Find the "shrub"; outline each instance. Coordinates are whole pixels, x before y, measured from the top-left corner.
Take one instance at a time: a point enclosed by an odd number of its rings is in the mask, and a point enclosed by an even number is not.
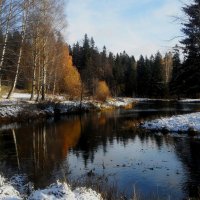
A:
[[[96,89],[96,96],[97,100],[104,101],[110,96],[110,93],[109,88],[106,83],[105,81],[99,81]]]
[[[74,97],[75,96],[80,96],[81,90],[81,80],[80,75],[78,71],[75,67],[71,65],[70,67],[70,65],[66,67],[66,73],[64,79],[65,86],[65,90],[67,93],[69,95]]]

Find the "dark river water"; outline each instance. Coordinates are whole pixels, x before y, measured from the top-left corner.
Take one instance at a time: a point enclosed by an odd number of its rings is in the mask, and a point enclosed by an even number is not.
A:
[[[108,185],[115,184],[119,191],[124,192],[129,198],[135,188],[141,199],[149,199],[153,196],[160,199],[185,199],[189,197],[197,197],[199,193],[200,179],[200,140],[187,137],[173,136],[165,136],[151,133],[147,133],[136,126],[140,122],[144,120],[153,119],[162,116],[169,116],[175,114],[187,113],[195,111],[200,111],[200,104],[196,103],[179,103],[152,101],[137,104],[132,110],[120,110],[97,113],[92,113],[81,115],[71,115],[58,120],[53,119],[37,122],[18,124],[13,124],[0,127],[0,173],[9,178],[15,174],[19,173],[27,174],[30,181],[33,182],[36,188],[42,188],[47,186],[59,179],[81,180],[84,176],[95,177],[101,176],[105,177]]]

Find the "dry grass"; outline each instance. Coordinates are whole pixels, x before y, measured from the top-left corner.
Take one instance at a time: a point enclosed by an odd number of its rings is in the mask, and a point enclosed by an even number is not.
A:
[[[10,89],[10,87],[8,86],[3,86],[2,84],[0,96],[1,97],[8,94]],[[27,93],[27,90],[23,90],[15,89],[15,92],[18,93]]]

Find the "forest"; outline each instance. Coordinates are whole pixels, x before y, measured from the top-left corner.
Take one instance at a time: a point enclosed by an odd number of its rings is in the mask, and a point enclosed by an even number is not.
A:
[[[94,37],[89,37],[86,33],[82,41],[71,45],[67,44],[64,38],[63,30],[67,29],[67,20],[64,8],[65,0],[0,0],[0,87],[1,95],[6,94],[7,98],[11,97],[16,88],[31,93],[31,100],[45,100],[46,94],[65,94],[73,98],[79,98],[83,96],[92,97],[99,96],[101,92],[108,96],[115,96],[138,97],[161,98],[199,97],[200,93],[200,85],[199,80],[200,70],[199,66],[200,56],[200,45],[199,28],[200,24],[199,15],[196,11],[200,5],[199,1],[195,0],[191,5],[184,5],[183,10],[187,17],[184,21],[182,31],[184,35],[179,44],[172,48],[172,52],[166,52],[165,56],[158,52],[153,52],[150,58],[142,54],[137,61],[133,55],[128,55],[125,51],[115,55],[111,52],[108,52],[105,45],[101,51],[95,44]]]
[[[55,199],[86,200],[165,199],[200,199],[200,123],[200,0],[189,0],[186,5],[180,0],[178,4],[173,0],[124,1],[120,0],[101,1],[71,0],[72,15],[79,15],[76,26],[84,31],[75,33],[71,25],[71,33],[81,38],[69,44],[67,36],[70,31],[69,16],[66,9],[67,0],[0,0],[0,199]],[[143,45],[148,39],[141,34],[142,41],[136,37],[137,42],[142,44],[143,52],[151,52],[147,55],[131,55],[127,52],[133,47],[135,54],[141,51],[135,51],[137,45],[132,42],[130,36],[138,36],[126,30],[127,26],[135,20],[135,10],[141,15],[136,20],[143,18],[145,28],[139,31],[151,34],[146,29],[153,23],[147,23],[143,15],[145,10],[146,17],[155,18],[149,15],[149,8],[151,14],[160,11],[161,22],[164,18],[163,8],[172,10],[181,9],[183,17],[175,16],[176,22],[181,24],[181,35],[173,35],[180,40],[164,52],[157,48],[158,44],[154,46],[148,45],[154,42]],[[124,45],[128,48],[114,53],[109,50],[109,36],[105,38],[108,44],[99,46],[98,35],[92,34],[90,28],[83,23],[98,10],[98,16],[104,23],[103,12],[106,7],[109,16],[111,11],[122,11],[118,17],[114,16],[121,30],[130,44]],[[124,43],[122,39],[117,45],[118,35],[115,30],[116,48]],[[96,25],[100,25],[94,16],[95,31],[100,31]],[[122,22],[125,12],[128,24]],[[102,30],[100,37],[107,36]],[[93,11],[86,17],[83,13],[88,12]],[[121,4],[127,4],[122,9]],[[159,34],[158,29],[153,30]],[[156,23],[158,28],[162,28]]]

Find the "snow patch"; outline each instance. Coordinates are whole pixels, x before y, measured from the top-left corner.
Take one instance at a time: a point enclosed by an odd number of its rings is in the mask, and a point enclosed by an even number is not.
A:
[[[17,106],[6,106],[0,107],[0,117],[17,117],[19,112],[21,112],[23,110],[22,106],[21,106],[15,105]]]
[[[195,103],[200,102],[200,99],[183,99],[179,100],[179,102],[182,102],[185,103],[183,102],[188,103]]]
[[[72,190],[68,184],[59,182],[55,183],[44,189],[40,190],[33,191],[33,188],[31,183],[26,183],[27,180],[25,175],[17,175],[13,177],[12,177],[10,181],[7,181],[4,177],[0,175],[0,199],[3,200],[20,200],[24,199],[33,200],[82,200],[102,200],[102,199],[101,195],[90,189],[84,188],[85,187],[74,189],[76,190]],[[29,192],[31,194],[28,196]]]
[[[169,102],[173,100],[171,99],[157,99],[143,98],[132,98],[137,102]]]
[[[58,182],[55,184],[53,184],[47,188],[43,190],[38,190],[32,193],[28,199],[29,200],[44,200],[48,199],[57,200],[57,199],[64,200],[69,200],[67,199],[74,200],[100,200],[102,199],[100,194],[98,194],[92,190],[90,189],[82,188],[78,188],[73,191],[71,189],[66,183],[62,183]]]
[[[170,117],[163,118],[150,121],[146,121],[141,127],[142,127],[149,130],[161,130],[166,129],[170,132],[186,132],[190,129],[192,129],[195,131],[200,132],[200,112],[195,113],[181,115],[178,115]]]
[[[117,98],[113,99],[109,99],[105,102],[109,105],[107,106],[113,106],[119,108],[120,107],[124,107],[134,102],[135,101],[136,103],[136,100],[132,98]]]
[[[9,183],[11,182],[7,182],[5,178],[0,175],[0,199],[3,200],[22,200],[21,196],[20,198],[20,193],[12,186],[13,185]]]

